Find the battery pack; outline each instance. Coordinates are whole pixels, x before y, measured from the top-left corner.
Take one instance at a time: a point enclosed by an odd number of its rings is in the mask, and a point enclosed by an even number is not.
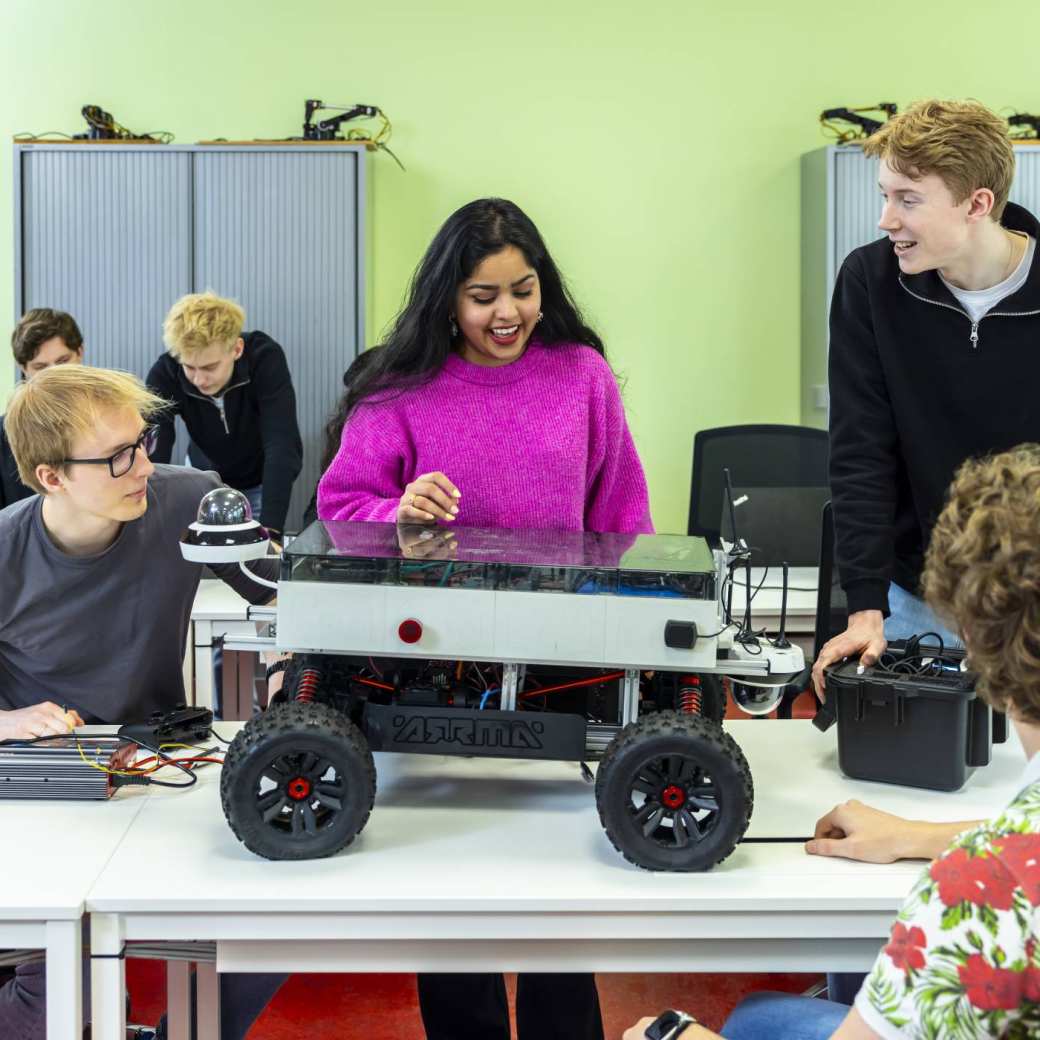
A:
[[[105,770],[122,770],[131,765],[138,751],[137,746],[112,734],[85,734],[55,737],[29,742],[0,745],[0,799],[103,800],[115,793],[111,775]]]
[[[975,694],[975,676],[960,669],[965,654],[958,650],[943,650],[932,655],[933,666],[926,675],[899,670],[904,651],[894,643],[879,663],[860,672],[855,659],[827,671],[827,688],[836,702],[839,767],[847,777],[943,791],[960,790],[976,768],[989,764],[992,744],[1004,740],[1004,719]]]

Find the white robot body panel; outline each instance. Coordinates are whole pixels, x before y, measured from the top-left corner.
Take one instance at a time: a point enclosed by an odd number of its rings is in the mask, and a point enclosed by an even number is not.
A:
[[[622,596],[581,596],[507,590],[480,590],[282,581],[278,593],[278,647],[283,650],[381,656],[510,661],[595,667],[626,667],[686,670],[713,669],[716,663],[717,606],[713,600],[648,599]],[[691,649],[667,647],[663,636],[668,621],[693,622],[699,635]]]

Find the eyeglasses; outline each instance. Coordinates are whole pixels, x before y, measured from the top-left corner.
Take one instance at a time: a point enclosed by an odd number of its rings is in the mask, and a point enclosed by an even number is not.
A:
[[[76,464],[107,465],[112,478],[122,477],[133,468],[138,450],[142,448],[146,455],[150,456],[157,446],[159,431],[158,426],[152,425],[145,428],[136,443],[119,451],[107,458],[76,459],[63,459],[63,465]]]

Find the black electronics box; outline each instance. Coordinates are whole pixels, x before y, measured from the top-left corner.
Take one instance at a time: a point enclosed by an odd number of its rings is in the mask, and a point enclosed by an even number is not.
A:
[[[926,652],[912,661],[904,660],[905,647],[893,643],[877,664],[857,675],[858,659],[852,659],[826,672],[827,696],[835,698],[838,732],[839,767],[847,777],[950,792],[961,788],[976,768],[989,764],[993,744],[1006,740],[1006,719],[975,695],[975,676],[961,669],[964,651],[944,649],[930,658]]]

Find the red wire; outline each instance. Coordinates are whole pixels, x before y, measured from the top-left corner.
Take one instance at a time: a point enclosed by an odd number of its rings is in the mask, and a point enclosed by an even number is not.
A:
[[[617,679],[624,678],[626,672],[620,671],[600,676],[566,683],[524,692],[520,694],[520,698],[524,699],[564,690],[600,684]]]
[[[374,680],[365,678],[357,677],[356,680],[360,683],[381,689],[393,692],[395,690],[395,686]]]

